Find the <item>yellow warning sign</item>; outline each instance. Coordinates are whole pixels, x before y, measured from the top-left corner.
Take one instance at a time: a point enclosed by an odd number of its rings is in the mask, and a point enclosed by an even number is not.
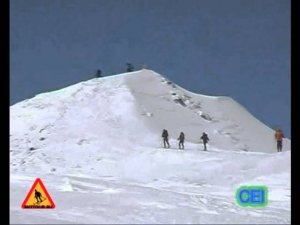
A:
[[[40,178],[37,178],[31,188],[22,204],[22,208],[29,209],[51,209],[55,208],[55,205],[50,195],[49,194]]]

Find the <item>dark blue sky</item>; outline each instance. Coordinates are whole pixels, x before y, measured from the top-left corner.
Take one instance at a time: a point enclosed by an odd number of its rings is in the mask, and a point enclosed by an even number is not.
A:
[[[105,76],[123,72],[127,61],[132,62],[137,69],[143,64],[167,77],[186,89],[202,94],[231,96],[246,108],[255,116],[272,128],[278,126],[282,127],[287,136],[290,136],[291,90],[291,55],[290,0],[25,0],[10,0],[10,100],[11,104],[34,96],[39,93],[64,87],[93,77],[96,69],[100,68]]]

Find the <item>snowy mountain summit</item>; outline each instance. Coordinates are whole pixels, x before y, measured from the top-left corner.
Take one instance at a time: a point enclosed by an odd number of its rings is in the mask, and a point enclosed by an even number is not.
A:
[[[78,145],[83,147],[94,140],[98,140],[102,146],[112,142],[114,146],[120,143],[136,144],[157,147],[161,144],[160,135],[163,128],[167,128],[173,146],[177,148],[176,139],[182,130],[186,135],[186,142],[199,143],[202,132],[208,133],[210,140],[209,145],[220,149],[265,152],[276,152],[276,145],[274,138],[274,131],[252,116],[249,112],[230,97],[217,97],[194,94],[182,88],[160,75],[150,70],[144,69],[140,71],[102,78],[97,78],[74,85],[60,90],[38,95],[31,99],[23,101],[11,107],[11,145],[14,150],[22,143],[22,148],[40,149],[48,145],[48,143],[62,144],[66,142]],[[290,140],[284,139],[283,150],[290,150]]]
[[[194,94],[182,88],[155,72],[143,69],[139,71],[85,81],[60,90],[38,95],[31,99],[20,102],[10,107],[10,217],[12,223],[36,223],[40,224],[87,223],[140,223],[228,223],[290,223],[290,140],[284,138],[283,151],[277,154],[274,137],[274,131],[255,118],[240,105],[229,97],[216,97]],[[20,206],[33,182],[38,177],[43,180],[57,207],[54,211],[23,210]],[[259,184],[267,186],[269,190],[268,206],[263,209],[250,209],[238,207],[235,201],[235,191],[242,184],[249,185]],[[167,149],[162,148],[161,132],[164,128],[168,130],[171,148]],[[209,135],[208,151],[203,151],[203,145],[199,139],[203,131]],[[186,134],[185,150],[178,150],[178,137],[181,131]]]

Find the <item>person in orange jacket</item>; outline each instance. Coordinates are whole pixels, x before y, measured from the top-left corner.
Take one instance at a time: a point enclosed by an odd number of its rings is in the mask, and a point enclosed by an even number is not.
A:
[[[277,150],[278,152],[282,152],[282,143],[284,136],[283,132],[282,131],[282,130],[277,128],[275,132],[275,136],[274,134],[275,139],[277,142]]]

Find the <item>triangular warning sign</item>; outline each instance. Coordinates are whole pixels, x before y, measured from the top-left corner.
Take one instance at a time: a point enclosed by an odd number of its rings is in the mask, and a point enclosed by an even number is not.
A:
[[[23,202],[21,207],[27,209],[51,209],[55,208],[55,205],[53,201],[40,178],[37,178],[31,188],[24,201]]]

